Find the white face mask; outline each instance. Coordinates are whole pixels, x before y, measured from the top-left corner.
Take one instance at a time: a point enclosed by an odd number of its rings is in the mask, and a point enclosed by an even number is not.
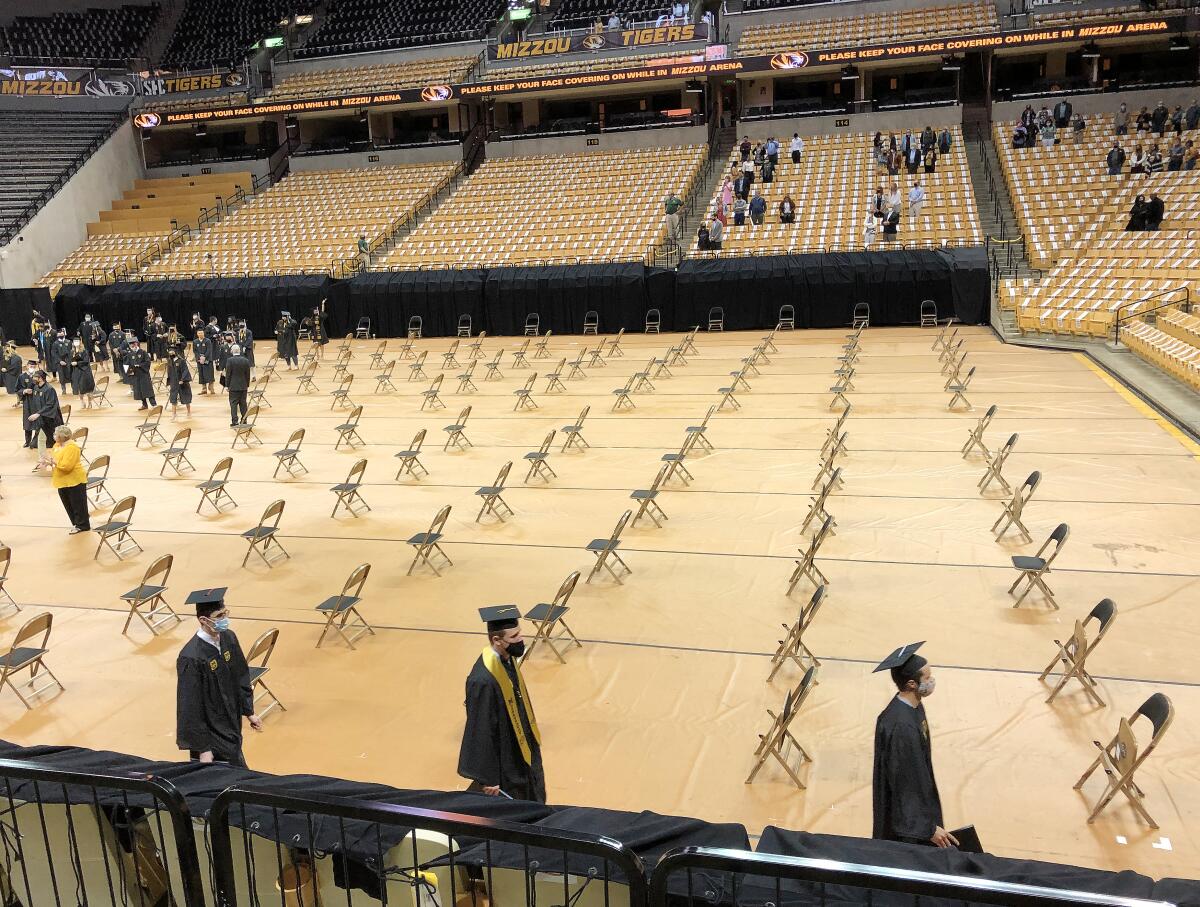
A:
[[[936,685],[936,678],[932,677],[918,683],[917,692],[918,696],[922,698],[926,698],[934,692]]]

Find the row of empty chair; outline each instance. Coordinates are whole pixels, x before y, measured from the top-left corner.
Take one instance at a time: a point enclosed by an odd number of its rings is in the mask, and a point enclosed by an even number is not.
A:
[[[1030,18],[1031,24],[1036,27],[1072,26],[1092,21],[1118,19],[1140,19],[1161,17],[1171,11],[1182,11],[1190,5],[1186,0],[1161,0],[1152,5],[1131,3],[1100,7],[1084,7],[1073,9],[1060,9],[1032,14]]]
[[[9,26],[0,29],[0,39],[17,64],[29,61],[55,61],[61,65],[70,61],[88,62],[94,65],[124,66],[132,58],[140,56],[160,13],[158,2],[142,5],[130,4],[114,7],[55,12],[49,15],[17,15]]]
[[[316,31],[296,53],[300,58],[316,57],[379,49],[438,44],[482,39],[507,8],[504,0],[329,0],[323,18]]]
[[[552,29],[567,29],[589,27],[597,20],[607,24],[611,15],[615,13],[623,23],[645,22],[655,19],[672,5],[664,0],[561,0],[554,11],[550,24]]]
[[[237,66],[241,64],[251,46],[279,29],[281,21],[297,13],[310,12],[314,4],[311,0],[184,0],[185,7],[159,64],[164,67],[174,69],[191,69],[212,66]]]
[[[665,65],[689,62],[690,56],[677,57],[672,55],[665,55],[661,52],[615,56],[591,57],[579,59],[523,65],[499,67],[489,67],[483,79],[490,81],[505,80],[521,78],[542,78],[550,76],[604,69],[636,68],[652,61],[660,61]]]
[[[302,72],[283,77],[269,94],[270,100],[278,100],[339,95],[350,93],[384,91],[418,86],[459,83],[465,80],[475,60],[471,55],[413,60],[403,62]]]
[[[1190,319],[1188,330],[1194,333],[1200,326],[1200,319],[1180,312],[1167,313],[1159,312],[1154,327],[1140,319],[1123,324],[1120,336],[1121,341],[1135,353],[1200,393],[1200,347],[1194,334],[1192,340],[1182,339],[1174,333],[1180,327],[1171,319],[1180,317]]]
[[[680,147],[488,160],[387,256],[373,264],[377,268],[438,263],[486,266],[566,257],[589,261],[641,258],[665,236],[662,201],[671,190],[683,197],[695,181],[704,156],[704,146]]]
[[[925,40],[945,36],[995,30],[1000,27],[995,7],[991,2],[971,2],[874,13],[863,15],[842,15],[804,21],[786,21],[748,27],[741,35],[738,45],[738,55],[754,55],[789,49],[807,50],[836,47],[847,47],[904,40]]]

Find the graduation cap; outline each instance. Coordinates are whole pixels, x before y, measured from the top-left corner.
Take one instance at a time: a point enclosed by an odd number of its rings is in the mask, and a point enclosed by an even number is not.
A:
[[[220,610],[224,605],[224,597],[228,587],[219,587],[206,589],[196,590],[190,593],[186,600],[186,604],[195,606],[197,617],[207,617]]]
[[[894,681],[898,687],[903,687],[908,680],[918,680],[920,672],[928,663],[926,659],[916,654],[925,641],[920,641],[903,646],[895,650],[874,668],[873,673],[890,670]]]
[[[519,625],[521,614],[518,608],[514,605],[498,605],[478,609],[480,617],[486,623],[488,632],[502,631],[515,628]]]

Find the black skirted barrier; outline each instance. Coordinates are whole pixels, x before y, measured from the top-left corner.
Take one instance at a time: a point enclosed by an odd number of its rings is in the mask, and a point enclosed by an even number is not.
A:
[[[0,289],[0,324],[5,340],[13,340],[22,345],[31,343],[31,328],[32,314],[35,309],[48,317],[53,309],[48,288],[23,288],[21,289]]]
[[[328,330],[333,337],[351,332],[363,317],[371,319],[371,334],[382,337],[404,336],[411,316],[420,316],[425,336],[454,336],[460,315],[472,316],[472,334],[521,335],[527,315],[538,313],[542,333],[580,334],[586,311],[599,313],[601,333],[642,331],[647,309],[659,308],[664,330],[683,330],[706,322],[710,307],[722,306],[728,330],[773,328],[783,304],[794,305],[797,327],[830,327],[849,324],[854,304],[867,303],[875,325],[916,324],[921,300],[933,299],[942,318],[954,317],[971,324],[989,320],[990,283],[985,251],[979,248],[838,253],[686,260],[677,270],[646,267],[637,263],[374,272],[339,281],[321,275],[129,282],[109,286],[65,285],[54,302],[57,322],[73,328],[87,311],[106,326],[115,321],[140,326],[145,308],[152,307],[180,326],[190,323],[191,314],[243,316],[256,337],[270,337],[280,310],[286,308],[299,317],[327,298]]]

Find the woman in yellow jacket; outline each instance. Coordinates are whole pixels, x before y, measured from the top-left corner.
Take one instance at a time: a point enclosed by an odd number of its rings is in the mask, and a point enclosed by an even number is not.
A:
[[[71,534],[90,531],[89,510],[86,493],[87,473],[81,461],[81,449],[71,439],[71,429],[66,426],[58,426],[54,432],[55,444],[51,452],[53,461],[52,484],[57,490],[72,525]]]

